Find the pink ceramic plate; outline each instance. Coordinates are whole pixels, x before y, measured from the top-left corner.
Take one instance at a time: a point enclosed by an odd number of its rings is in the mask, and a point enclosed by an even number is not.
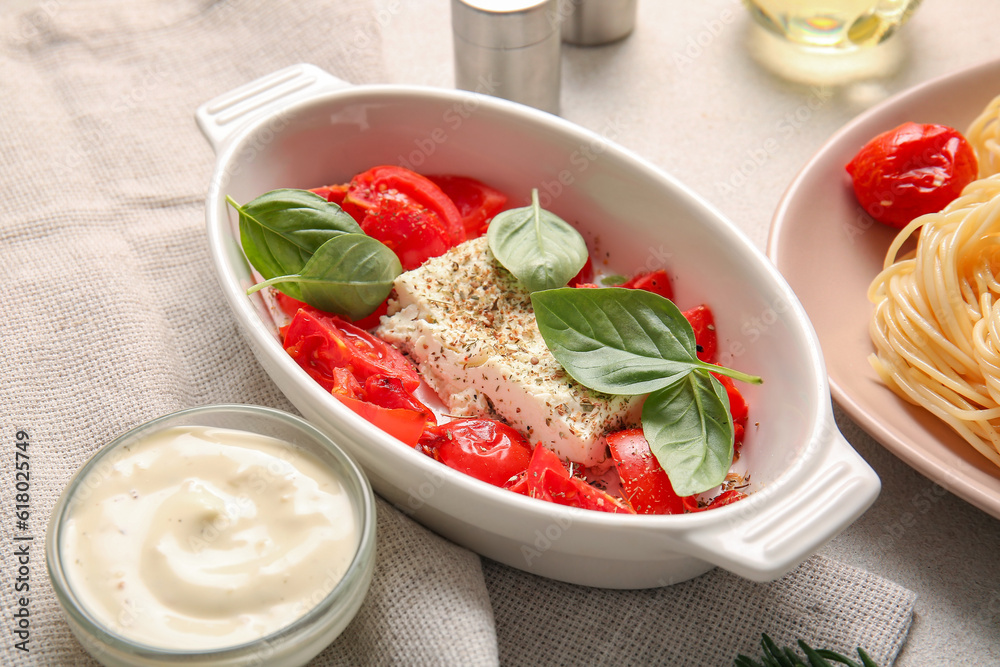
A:
[[[861,114],[835,134],[797,176],[782,199],[773,219],[767,253],[799,297],[815,327],[824,353],[834,399],[862,428],[913,468],[955,494],[1000,519],[1000,471],[949,428],[926,412],[900,399],[881,383],[866,359],[873,349],[867,331],[871,306],[866,297],[867,287],[880,269],[895,231],[871,220],[856,202],[844,167],[863,144],[877,134],[907,121],[947,124],[963,132],[992,98],[1000,94],[1000,59],[916,86]]]

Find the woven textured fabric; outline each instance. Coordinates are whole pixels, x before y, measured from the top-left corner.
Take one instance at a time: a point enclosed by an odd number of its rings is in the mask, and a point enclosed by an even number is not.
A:
[[[903,644],[911,622],[916,595],[902,587],[861,570],[816,555],[783,579],[767,584],[749,582],[718,568],[693,580],[669,587],[639,591],[610,591],[569,585],[539,578],[484,559],[484,572],[493,602],[501,660],[504,665],[564,664],[569,665],[669,665],[673,667],[698,667],[730,665],[738,653],[759,658],[761,633],[767,633],[778,645],[796,648],[799,638],[814,648],[827,648],[857,659],[856,647],[861,646],[881,666],[891,665]]]
[[[9,444],[19,428],[30,434],[31,514],[25,526],[15,525],[11,493],[2,494],[0,604],[6,617],[15,606],[12,536],[30,536],[30,652],[17,651],[9,633],[0,651],[0,663],[14,665],[93,665],[71,634],[48,584],[43,552],[46,524],[53,505],[71,475],[104,443],[141,422],[186,407],[217,403],[251,403],[295,411],[253,358],[223,300],[212,270],[204,230],[204,198],[215,157],[192,120],[197,105],[255,78],[294,63],[310,62],[353,84],[382,81],[379,16],[370,0],[128,0],[14,0],[0,17],[0,155],[4,211],[0,219],[0,282],[4,287],[0,333],[0,423]],[[670,589],[628,592],[591,590],[539,579],[487,561],[485,575],[479,557],[431,533],[380,500],[376,570],[371,590],[355,621],[316,661],[317,665],[481,665],[542,663],[726,664],[733,648],[751,652],[760,630],[788,643],[795,637],[846,649],[860,643],[888,666],[902,642],[912,614],[913,594],[855,569],[818,558],[774,585],[751,584],[719,571]]]

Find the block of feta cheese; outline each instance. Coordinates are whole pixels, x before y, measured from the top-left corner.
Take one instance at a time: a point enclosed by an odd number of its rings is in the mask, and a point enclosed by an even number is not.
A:
[[[499,417],[527,436],[532,443],[541,443],[565,459],[591,467],[606,459],[605,433],[638,424],[643,397],[613,396],[592,391],[569,377],[547,348],[537,326],[527,291],[492,257],[485,236],[464,243],[396,278],[388,312],[375,333],[405,352],[416,364],[426,382],[437,392],[451,415]]]

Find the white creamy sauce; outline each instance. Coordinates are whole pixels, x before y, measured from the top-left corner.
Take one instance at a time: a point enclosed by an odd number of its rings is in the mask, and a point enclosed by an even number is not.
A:
[[[70,505],[61,546],[70,586],[87,611],[116,633],[144,644],[181,650],[223,648],[251,641],[285,627],[320,602],[341,579],[357,550],[359,539],[352,503],[338,479],[314,456],[277,439],[241,431],[203,427],[174,427],[154,434],[121,451],[83,483]]]

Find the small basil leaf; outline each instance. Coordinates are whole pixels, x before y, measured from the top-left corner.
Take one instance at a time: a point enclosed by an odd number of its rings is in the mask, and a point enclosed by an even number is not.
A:
[[[284,292],[289,285],[297,286],[305,302],[318,309],[346,316],[353,321],[371,314],[388,296],[394,280],[403,270],[395,253],[379,241],[363,234],[343,234],[332,238],[317,250],[299,273],[277,277],[254,286],[253,291],[272,284]]]
[[[605,286],[619,286],[628,281],[628,278],[622,275],[614,274],[601,278],[601,284]]]
[[[361,234],[360,226],[338,206],[311,192],[293,189],[279,189],[268,192],[241,206],[227,196],[227,201],[238,211],[241,242],[245,254],[253,267],[266,279],[299,273],[317,250],[331,238],[347,233]],[[296,285],[286,285],[286,293],[298,299],[302,296]]]
[[[490,223],[487,234],[489,247],[497,261],[509,271],[531,292],[565,286],[584,266],[588,257],[588,251],[582,236],[570,225],[554,214],[541,208],[538,202],[538,190],[532,190],[532,205],[523,208],[511,209],[497,214]]]
[[[666,472],[676,493],[682,497],[706,491],[722,483],[732,463],[734,438],[733,427],[726,390],[709,372],[698,370],[690,373],[678,382],[649,394],[642,410],[643,432],[652,452]]]
[[[622,288],[566,288],[533,293],[531,299],[539,329],[550,351],[572,377],[589,388],[606,393],[630,395],[649,393],[670,384],[693,368],[705,366],[697,358],[694,333],[688,321],[672,302],[648,291]]]

